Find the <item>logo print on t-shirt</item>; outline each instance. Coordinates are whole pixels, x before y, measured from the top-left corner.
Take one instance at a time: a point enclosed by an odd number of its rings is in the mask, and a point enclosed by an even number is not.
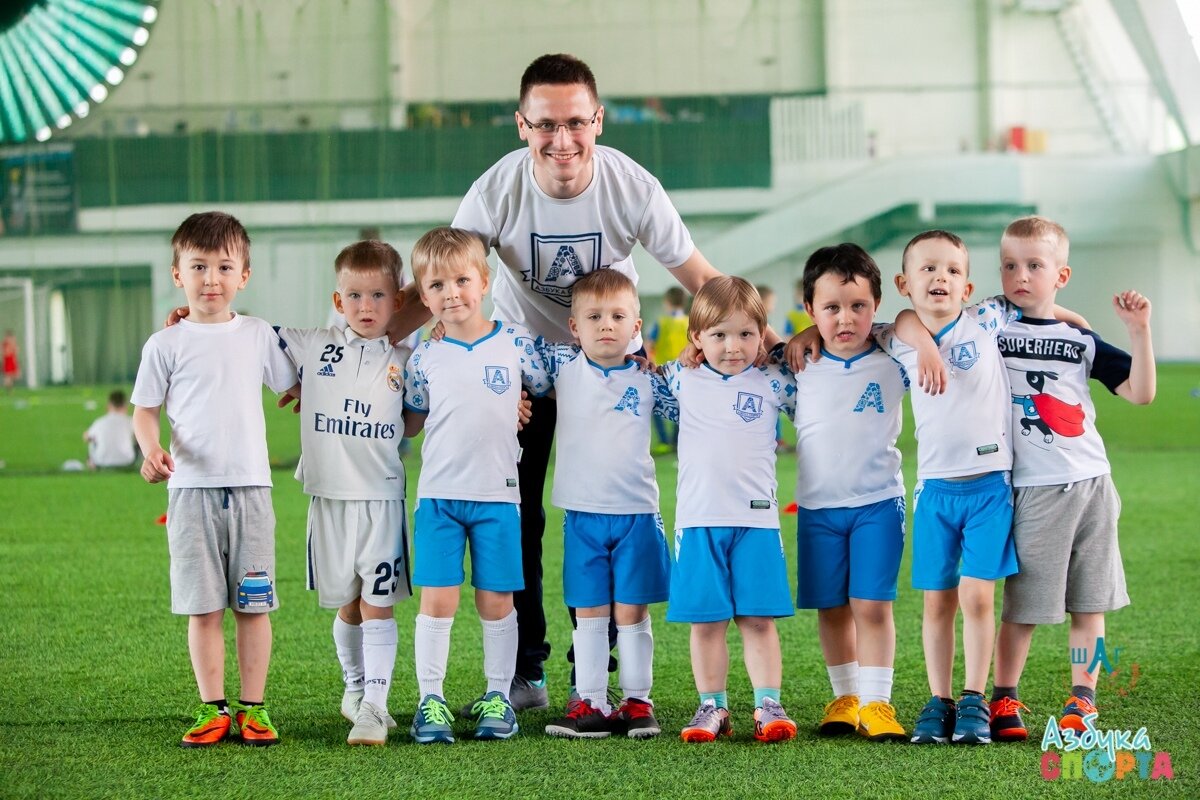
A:
[[[638,408],[640,400],[639,393],[635,387],[627,387],[622,397],[614,407],[615,411],[629,411],[635,416],[640,416]]]
[[[530,268],[526,276],[534,291],[565,307],[570,307],[572,286],[578,278],[600,267],[601,232],[563,235],[551,235],[531,234],[531,251]]]
[[[735,413],[747,423],[751,422],[762,416],[763,410],[763,397],[759,395],[746,392],[738,392],[737,400],[734,409]]]
[[[873,408],[879,413],[885,413],[884,402],[880,385],[873,381],[869,383],[860,397],[853,411],[857,413],[862,413],[868,407]]]
[[[490,389],[497,394],[503,394],[511,385],[508,368],[501,366],[484,366],[484,384]]]
[[[950,346],[949,360],[950,364],[956,368],[964,370],[969,370],[978,360],[978,355],[974,341],[968,341]]]

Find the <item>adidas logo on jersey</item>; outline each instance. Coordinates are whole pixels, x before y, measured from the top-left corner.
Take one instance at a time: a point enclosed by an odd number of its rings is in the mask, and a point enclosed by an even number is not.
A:
[[[316,373],[318,376],[335,377],[335,373],[332,364],[327,364],[323,367]]]

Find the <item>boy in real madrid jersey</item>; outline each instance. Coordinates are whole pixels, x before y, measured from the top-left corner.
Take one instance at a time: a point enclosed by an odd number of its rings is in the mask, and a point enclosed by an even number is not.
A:
[[[577,692],[568,703],[564,716],[545,726],[547,734],[571,738],[602,738],[614,733],[632,738],[649,738],[661,732],[650,701],[654,644],[647,604],[667,601],[669,580],[668,551],[659,509],[659,496],[650,449],[650,421],[654,415],[677,418],[677,406],[658,373],[645,372],[625,356],[641,325],[638,297],[632,280],[619,271],[604,268],[587,274],[574,283],[569,327],[580,345],[541,345],[558,401],[557,445],[552,502],[565,510],[563,575],[564,601],[577,612],[577,626],[573,634]],[[610,614],[616,618],[622,704],[610,710],[607,698]]]
[[[674,556],[667,620],[691,623],[691,662],[701,705],[680,736],[686,742],[709,742],[732,733],[727,693],[728,662],[727,629],[732,618],[743,637],[746,666],[755,693],[755,737],[762,741],[783,741],[795,737],[796,727],[780,703],[782,661],[775,618],[793,615],[776,498],[776,423],[779,413],[794,414],[795,386],[785,365],[754,366],[766,327],[765,311],[755,286],[741,278],[724,276],[709,279],[695,296],[689,319],[689,340],[703,353],[704,363],[690,370],[675,362],[662,368],[679,406],[679,459]]]
[[[463,230],[445,227],[429,231],[414,245],[412,265],[421,300],[444,327],[444,338],[424,342],[411,356],[405,372],[406,436],[425,429],[415,522],[414,582],[422,587],[415,633],[416,672],[421,699],[409,732],[417,743],[453,742],[452,717],[442,689],[449,655],[450,633],[464,576],[463,557],[469,541],[476,605],[483,627],[483,656],[487,690],[472,706],[476,739],[508,739],[519,728],[508,694],[515,673],[517,627],[512,594],[523,587],[517,468],[518,451],[516,419],[523,386],[538,397],[549,390],[545,369],[532,335],[523,327],[485,318],[480,307],[489,284],[487,258],[479,238]]]
[[[340,711],[353,725],[347,740],[351,745],[383,745],[396,724],[386,709],[397,649],[397,631],[392,605],[412,595],[409,579],[404,470],[397,448],[403,437],[403,369],[410,351],[390,344],[385,331],[397,306],[403,261],[393,247],[380,241],[361,241],[344,248],[335,259],[336,287],[333,306],[345,319],[344,325],[315,329],[276,328],[302,380],[301,429],[302,456],[296,475],[310,496],[307,543],[307,587],[316,590],[321,607],[337,609],[332,633],[345,684]]]
[[[797,607],[817,609],[819,637],[834,697],[826,706],[819,728],[820,735],[859,734],[874,741],[907,738],[891,704],[895,635],[892,609],[904,543],[905,504],[900,452],[895,445],[901,429],[902,399],[908,387],[907,373],[881,350],[871,337],[873,320],[881,298],[881,273],[870,255],[856,244],[845,243],[816,250],[808,259],[802,279],[804,303],[823,342],[819,360],[797,364],[796,382],[797,478]],[[801,356],[803,336],[788,344],[789,358]],[[831,468],[831,454],[837,454],[837,468]]]
[[[1011,222],[1001,240],[1001,280],[1006,298],[1022,310],[1022,318],[1007,329],[999,342],[1011,385],[1015,490],[1013,536],[1022,571],[1005,582],[1001,628],[996,647],[995,682],[991,706],[993,738],[1004,741],[1027,739],[1017,689],[1036,624],[1060,624],[1070,612],[1069,644],[1072,652],[1088,652],[1088,659],[1071,665],[1072,690],[1059,720],[1060,727],[1083,732],[1085,716],[1096,713],[1095,692],[1100,663],[1094,657],[1104,635],[1105,613],[1129,605],[1117,534],[1120,501],[1112,481],[1104,444],[1096,428],[1088,378],[1096,379],[1111,392],[1135,404],[1147,404],[1155,398],[1156,378],[1150,326],[1150,301],[1134,291],[1113,297],[1114,311],[1130,333],[1131,355],[1104,342],[1091,330],[1056,320],[1056,294],[1071,278],[1068,237],[1061,225],[1038,216]]]

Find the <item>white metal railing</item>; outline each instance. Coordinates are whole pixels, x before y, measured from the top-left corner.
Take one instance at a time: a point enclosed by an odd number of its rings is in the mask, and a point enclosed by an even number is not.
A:
[[[773,97],[770,103],[771,148],[772,163],[778,165],[817,160],[866,158],[870,156],[868,135],[865,129],[863,109],[861,101],[824,97],[781,97]]]

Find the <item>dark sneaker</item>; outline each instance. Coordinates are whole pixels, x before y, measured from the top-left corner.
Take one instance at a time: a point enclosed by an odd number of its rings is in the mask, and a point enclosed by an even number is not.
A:
[[[1027,730],[1020,714],[1021,710],[1029,710],[1024,704],[1015,698],[1009,697],[1003,697],[993,701],[989,705],[991,734],[993,741],[1007,742],[1012,741],[1025,741],[1028,737]]]
[[[922,708],[914,727],[911,742],[919,744],[944,743],[949,742],[955,730],[956,718],[956,706],[952,703],[935,696]]]
[[[609,720],[601,711],[593,707],[588,700],[576,699],[569,702],[564,716],[545,726],[545,731],[548,735],[567,738],[586,738],[595,739],[608,737],[612,731]]]
[[[957,717],[952,738],[953,743],[960,744],[986,744],[991,742],[990,713],[988,706],[980,695],[964,695],[958,702],[956,710]]]
[[[515,735],[519,729],[514,710],[509,700],[500,691],[486,693],[483,698],[473,706],[473,715],[476,720],[474,739],[481,740],[508,739]]]
[[[508,697],[514,711],[548,708],[549,704],[546,679],[544,673],[541,679],[534,681],[519,675],[515,675],[511,685]]]
[[[1098,713],[1095,705],[1087,700],[1073,695],[1068,700],[1064,707],[1063,712],[1059,720],[1059,729],[1071,729],[1083,733],[1086,729],[1084,721],[1085,716]]]
[[[609,718],[610,728],[615,735],[625,735],[630,738],[639,739],[651,738],[661,733],[661,728],[653,713],[653,706],[648,702],[634,698],[629,698],[624,700]]]
[[[236,738],[237,731],[232,718],[228,713],[223,713],[215,704],[201,703],[196,710],[196,721],[186,733],[179,746],[186,748],[200,748],[213,746],[227,738]]]
[[[416,711],[410,729],[410,735],[418,744],[444,743],[449,745],[455,741],[451,726],[453,718],[445,702],[441,697],[431,694],[423,698]]]

